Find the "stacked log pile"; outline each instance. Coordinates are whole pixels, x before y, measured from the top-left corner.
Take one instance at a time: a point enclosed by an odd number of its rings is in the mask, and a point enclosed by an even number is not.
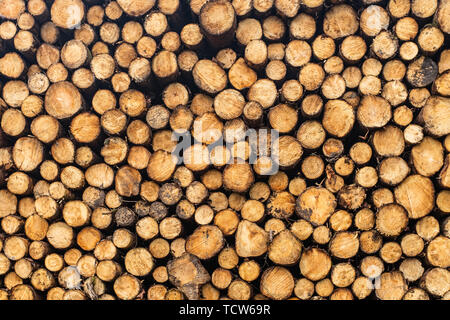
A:
[[[347,300],[352,299],[411,300],[450,299],[450,25],[450,0],[129,0],[95,1],[69,0],[0,0],[0,300],[206,299]],[[258,140],[251,139],[248,132],[256,133]]]

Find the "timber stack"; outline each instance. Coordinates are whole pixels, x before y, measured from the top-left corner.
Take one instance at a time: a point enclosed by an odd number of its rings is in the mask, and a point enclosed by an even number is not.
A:
[[[450,299],[450,47],[450,0],[123,0],[101,1],[63,0],[0,0],[0,300],[41,299],[57,300],[206,299],[346,300],[355,299],[409,300]]]

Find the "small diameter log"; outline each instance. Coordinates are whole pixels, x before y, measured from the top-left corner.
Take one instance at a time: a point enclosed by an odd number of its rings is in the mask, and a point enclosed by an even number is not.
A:
[[[359,249],[360,243],[357,233],[342,231],[344,232],[339,232],[334,235],[329,244],[329,248],[332,255],[340,259],[347,259],[355,256]]]
[[[431,59],[424,56],[421,56],[409,64],[407,69],[406,78],[411,85],[415,87],[420,87],[418,88],[424,87],[432,83],[436,79],[438,70],[437,71],[437,66],[435,62]]]
[[[257,76],[255,71],[248,66],[243,58],[239,58],[231,67],[228,72],[228,76],[230,83],[235,89],[240,90],[251,87],[257,80]]]
[[[337,137],[345,137],[352,128],[355,121],[355,115],[353,109],[349,104],[344,101],[340,100],[331,100],[326,103],[322,122],[324,129],[331,134]],[[363,107],[362,103],[357,112]],[[338,113],[340,116],[336,117]],[[340,119],[337,121],[334,119]]]
[[[309,188],[302,193],[297,200],[296,205],[296,211],[298,215],[315,225],[319,225],[324,224],[329,217],[333,212],[336,206],[336,202],[335,198],[331,192],[324,188]]]
[[[360,25],[361,29],[366,36],[370,37],[374,37],[378,35],[382,30],[386,30],[389,25],[389,15],[383,7],[376,5],[371,5],[364,9],[360,16],[361,21]]]
[[[255,224],[246,220],[242,220],[239,224],[238,228],[236,232],[236,250],[239,256],[244,257],[256,257],[261,255],[265,253],[268,249],[267,245],[268,241],[268,236],[267,232]]]
[[[403,207],[393,204],[381,207],[377,214],[376,225],[377,230],[382,234],[386,236],[395,236],[400,234],[406,227],[408,220],[407,214]],[[390,219],[395,219],[395,223],[394,220],[390,221]]]
[[[199,23],[206,37],[211,45],[217,48],[222,48],[227,46],[233,39],[236,28],[237,22],[235,10],[230,2],[221,0],[216,0],[211,2],[207,2],[201,9],[199,13]]]
[[[82,108],[83,102],[82,97],[77,89],[69,82],[63,81],[51,85],[46,93],[45,100],[45,107],[48,114],[58,119],[63,119],[68,118],[72,116],[76,113]]]
[[[217,93],[224,89],[227,83],[227,79],[226,74],[222,68],[217,64],[213,61],[204,59],[197,62],[194,67],[192,74],[196,85],[201,89],[208,93],[212,94]]]
[[[135,17],[144,15],[146,13],[151,9],[152,9],[156,2],[152,0],[148,1],[136,1],[124,0],[120,0],[116,2],[124,12],[131,16],[135,16]]]
[[[248,163],[238,163],[234,164],[228,164],[224,170],[223,179],[224,183],[224,187],[232,191],[237,192],[243,192],[247,191],[252,183],[253,183],[254,179],[253,171]]]
[[[70,226],[63,222],[57,222],[49,226],[46,237],[50,244],[54,247],[58,249],[63,249],[67,248],[72,244],[74,236],[73,230]]]
[[[212,279],[197,257],[188,253],[185,253],[177,258],[168,262],[167,269],[170,282],[182,291],[188,299],[199,299],[199,287]]]
[[[223,235],[219,228],[215,226],[199,226],[186,241],[186,251],[202,259],[208,259],[216,255],[224,245],[224,240]]]
[[[380,286],[375,291],[378,298],[382,300],[400,300],[406,292],[407,288],[406,282],[401,272],[395,271],[393,272],[387,272],[382,274],[380,278]]]
[[[420,283],[421,287],[427,291],[434,296],[441,297],[445,294],[443,291],[447,290],[448,284],[447,280],[449,276],[448,270],[441,268],[433,268],[425,273],[421,279]]]
[[[294,288],[294,280],[292,275],[289,270],[282,267],[277,267],[268,268],[262,275],[261,278],[260,288],[262,293],[272,299],[279,300],[288,299],[286,298],[290,297]]]
[[[152,70],[156,76],[158,78],[164,83],[169,82],[174,79],[178,76],[178,68],[176,56],[173,52],[163,50],[156,55],[152,60]]]
[[[321,280],[326,277],[329,272],[331,268],[331,259],[327,253],[324,250],[316,248],[307,248],[302,254],[299,264],[301,274],[310,280],[315,281]]]
[[[179,0],[115,0],[103,5],[97,1],[59,0],[48,3],[42,0],[0,0],[0,73],[3,78],[0,103],[0,299],[95,300],[268,299],[299,300],[349,300],[353,299],[406,300],[449,299],[449,284],[450,186],[450,51],[446,48],[449,25],[450,2],[433,0],[363,0],[358,3],[338,0],[191,0],[188,5]]]
[[[259,127],[263,122],[263,115],[264,115],[262,106],[257,102],[255,101],[250,101],[245,104],[245,105],[242,111],[244,119],[248,126],[253,127]]]
[[[152,255],[150,253],[147,249],[138,247],[128,251],[125,257],[125,267],[127,271],[131,274],[135,276],[140,277],[148,275],[153,268],[154,264]]]
[[[334,39],[343,37],[354,34],[358,28],[358,24],[357,17],[356,13],[351,6],[343,4],[341,5],[334,6],[326,12],[323,24],[324,31],[326,35]]]
[[[296,263],[300,258],[301,252],[302,247],[300,241],[288,230],[284,230],[275,236],[270,245],[268,251],[268,256],[270,260],[277,264],[284,265],[292,265]]]
[[[445,112],[449,108],[448,103],[448,98],[441,97],[437,96],[432,96],[427,100],[421,113],[421,117],[425,125],[425,129],[433,135],[438,136],[442,136],[448,134],[449,128],[449,123],[446,117],[441,117],[441,113],[441,112]],[[440,122],[436,119],[441,118]]]
[[[409,217],[415,219],[420,218],[428,214],[432,210],[434,199],[434,188],[431,182],[428,178],[417,175],[411,175],[402,182],[395,190],[395,196],[398,203],[405,207],[408,212]],[[406,191],[408,188],[408,197]]]
[[[137,278],[127,273],[126,273],[118,277],[114,282],[114,291],[118,298],[124,300],[131,300],[137,297],[141,290],[141,284]]]

